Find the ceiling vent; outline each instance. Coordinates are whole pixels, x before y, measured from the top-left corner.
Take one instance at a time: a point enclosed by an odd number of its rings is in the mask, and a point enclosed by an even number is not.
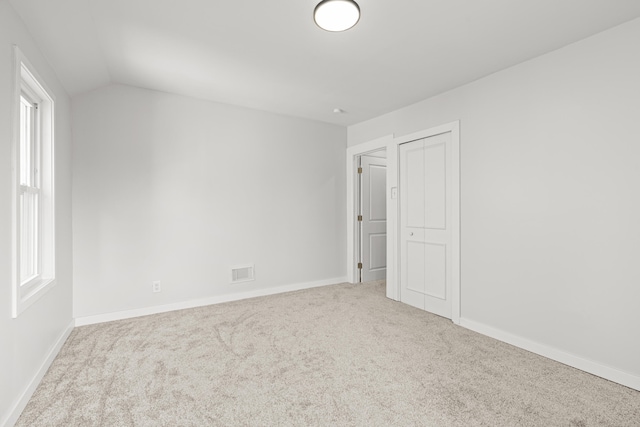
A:
[[[254,264],[246,264],[248,265],[237,266],[231,267],[231,282],[232,284],[244,282],[251,281],[255,280],[254,271]]]

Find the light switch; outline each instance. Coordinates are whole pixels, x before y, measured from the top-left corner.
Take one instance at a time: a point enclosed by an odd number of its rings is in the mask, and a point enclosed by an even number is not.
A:
[[[397,197],[397,187],[392,187],[391,190],[391,199],[396,199]]]

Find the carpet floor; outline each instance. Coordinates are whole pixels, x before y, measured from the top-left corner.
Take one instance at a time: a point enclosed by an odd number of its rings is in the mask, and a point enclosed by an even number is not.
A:
[[[463,426],[640,426],[640,393],[454,325],[450,321],[385,298],[382,281],[359,285],[343,284],[76,328],[72,333],[17,422],[17,426]]]

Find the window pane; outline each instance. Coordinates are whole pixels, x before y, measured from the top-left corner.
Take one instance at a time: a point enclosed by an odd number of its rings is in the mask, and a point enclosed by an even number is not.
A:
[[[24,96],[21,96],[20,101],[20,145],[19,149],[20,155],[20,184],[25,185],[33,185],[31,178],[33,175],[32,171],[34,166],[33,161],[33,104],[28,101]]]
[[[20,217],[21,221],[20,238],[21,252],[20,267],[20,282],[22,284],[39,274],[39,262],[38,255],[39,251],[38,242],[39,215],[38,212],[39,196],[38,192],[30,189],[26,191],[22,192],[20,199]]]

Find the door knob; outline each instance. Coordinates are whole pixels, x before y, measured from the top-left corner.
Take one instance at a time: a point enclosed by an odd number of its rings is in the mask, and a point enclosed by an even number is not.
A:
[[[412,236],[415,234],[412,232],[410,232],[409,235]]]

